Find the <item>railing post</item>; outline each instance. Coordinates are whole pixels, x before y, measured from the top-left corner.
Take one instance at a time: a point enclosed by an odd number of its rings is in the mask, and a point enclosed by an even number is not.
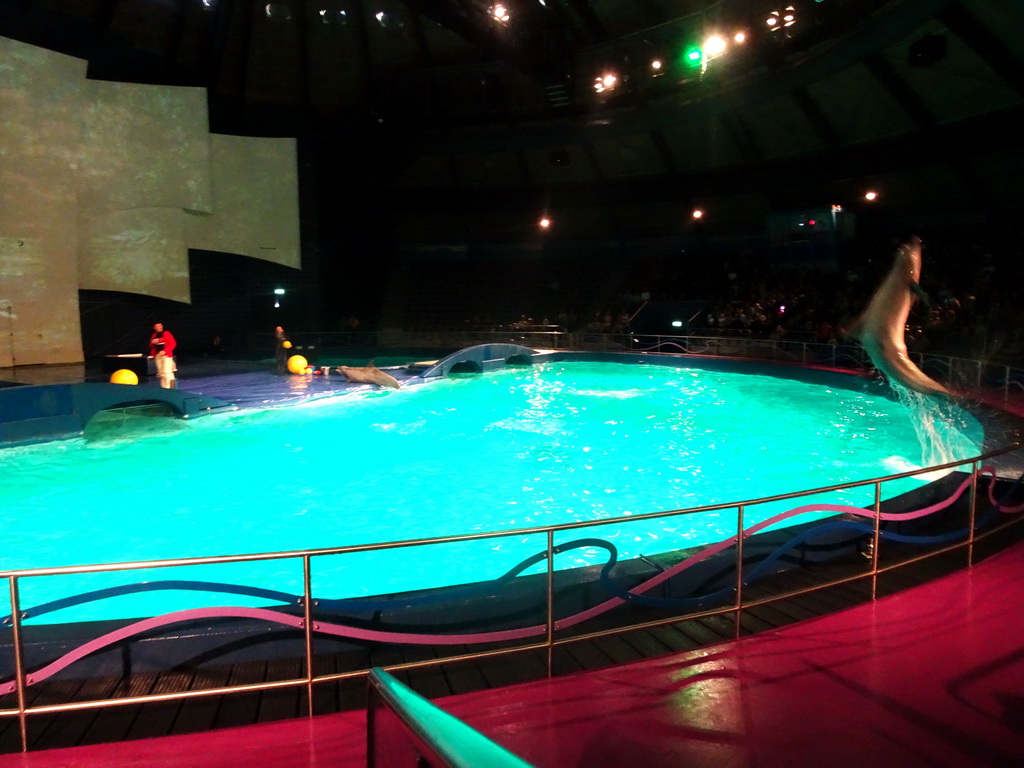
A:
[[[28,751],[27,715],[26,708],[27,701],[25,681],[24,654],[21,633],[21,618],[20,603],[18,594],[17,577],[11,575],[9,579],[9,588],[11,611],[12,641],[15,665],[15,677],[21,748],[22,753]]]
[[[1006,365],[1005,368],[1003,388],[1003,396],[1004,402],[1009,400],[1009,393],[1010,371],[1010,366]]]
[[[313,680],[314,676],[313,661],[313,613],[311,579],[311,555],[304,555],[302,559],[303,563],[304,605],[304,631],[306,666],[307,710],[308,716],[312,717],[314,713],[313,696]]]
[[[871,598],[873,602],[877,597],[877,585],[879,554],[880,545],[881,501],[881,482],[877,480],[874,484],[875,488],[875,495],[873,508],[874,520],[872,555],[872,569]]]
[[[553,652],[554,630],[554,612],[553,608],[554,600],[554,568],[553,564],[554,552],[554,531],[549,529],[547,533],[547,547],[546,620],[547,662],[547,674],[550,679],[553,675]]]
[[[734,639],[739,639],[740,635],[743,600],[743,576],[745,524],[744,523],[745,505],[739,505],[738,510],[737,523],[736,556],[736,592],[734,622]]]
[[[975,538],[976,506],[977,502],[977,493],[979,473],[978,460],[972,461],[972,479],[969,497],[969,520],[968,543],[968,554],[967,563],[968,567],[973,566],[973,553]]]

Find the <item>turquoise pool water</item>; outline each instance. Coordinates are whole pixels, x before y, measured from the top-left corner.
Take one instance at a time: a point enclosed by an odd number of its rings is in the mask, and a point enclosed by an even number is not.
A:
[[[641,513],[749,499],[893,473],[979,454],[983,431],[977,421],[960,411],[952,424],[883,397],[764,375],[625,363],[562,362],[445,379],[397,391],[362,392],[287,408],[219,414],[192,421],[104,414],[81,439],[0,450],[0,508],[6,510],[0,570],[319,548],[591,520],[618,521],[599,530],[628,557],[712,542],[735,533],[735,514],[729,511],[629,525],[622,520]],[[544,537],[519,537],[450,548],[366,555],[317,565],[315,589],[326,597],[366,594],[492,578],[544,545]],[[76,577],[87,588],[148,578],[207,578],[301,592],[301,571],[293,560],[259,565]],[[66,577],[24,580],[23,603],[29,606],[71,590]],[[870,488],[830,495],[829,502],[869,505],[874,491]],[[93,606],[58,613],[53,620],[105,617],[107,609]],[[578,551],[560,558],[562,566],[604,561],[602,552]],[[155,598],[118,598],[115,611],[143,611]],[[167,595],[158,612],[192,604]],[[748,509],[747,526],[777,509]]]

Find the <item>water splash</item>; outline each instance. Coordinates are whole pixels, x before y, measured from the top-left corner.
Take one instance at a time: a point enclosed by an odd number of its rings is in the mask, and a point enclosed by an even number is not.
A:
[[[921,451],[921,466],[944,464],[966,458],[976,454],[981,444],[968,437],[969,426],[963,417],[963,411],[944,399],[920,393],[909,389],[898,382],[890,380],[890,385],[896,394],[899,402],[907,408]]]

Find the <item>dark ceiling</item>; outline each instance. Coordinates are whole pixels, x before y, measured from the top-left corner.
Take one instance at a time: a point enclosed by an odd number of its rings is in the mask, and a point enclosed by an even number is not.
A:
[[[526,231],[525,212],[556,210],[562,235],[613,238],[661,236],[681,231],[690,204],[708,209],[708,226],[736,229],[759,227],[767,213],[826,203],[853,204],[869,186],[881,189],[880,204],[911,217],[975,211],[1010,211],[1024,207],[1022,136],[1024,125],[1024,3],[1001,0],[593,0],[507,0],[508,21],[497,20],[490,2],[467,0],[5,0],[0,7],[0,35],[87,59],[92,78],[206,87],[213,131],[310,137],[318,170],[362,190],[364,205],[388,206],[395,237],[419,242],[514,238]],[[716,31],[731,35],[742,28],[747,41],[696,67],[682,62],[686,46]],[[609,70],[618,74],[614,87],[598,92],[594,80]],[[792,27],[766,25],[773,11],[795,16]]]

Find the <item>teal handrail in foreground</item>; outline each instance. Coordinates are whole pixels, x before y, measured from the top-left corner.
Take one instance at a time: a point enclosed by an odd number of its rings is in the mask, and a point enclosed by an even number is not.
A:
[[[417,755],[432,768],[532,768],[531,765],[499,745],[454,716],[442,710],[397,680],[378,666],[369,671],[369,702],[367,710],[367,768],[385,768],[379,762],[375,747],[376,725],[376,697],[380,698],[400,719]]]

